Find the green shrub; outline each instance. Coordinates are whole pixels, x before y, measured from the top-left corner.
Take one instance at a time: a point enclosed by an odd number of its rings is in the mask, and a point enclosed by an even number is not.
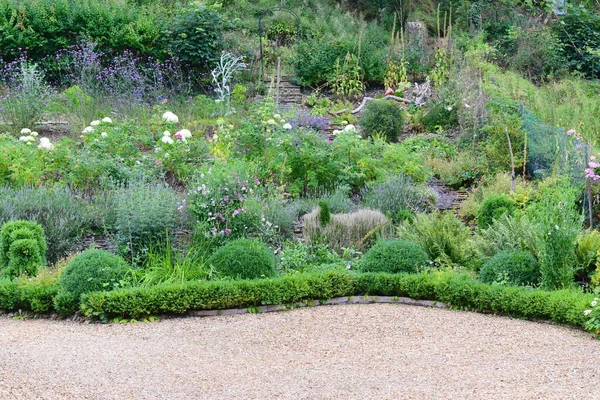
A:
[[[370,137],[378,134],[384,136],[388,142],[397,142],[399,136],[403,133],[404,125],[404,113],[398,104],[390,100],[371,100],[365,107],[359,123],[362,126],[365,137]]]
[[[36,280],[24,279],[18,279],[12,280],[0,278],[0,310],[11,311],[30,311],[36,313],[45,313],[53,310],[53,300],[58,291],[58,284],[54,281],[46,281],[40,282]]]
[[[449,266],[458,265],[463,266],[472,259],[472,248],[469,240],[471,235],[470,229],[451,212],[447,212],[441,213],[437,211],[431,214],[420,213],[415,216],[413,220],[406,221],[398,229],[398,236],[403,239],[417,243],[425,250],[431,260],[443,265]]]
[[[425,115],[421,119],[421,121],[430,132],[436,132],[440,127],[443,128],[458,126],[458,115],[456,106],[449,106],[443,103],[433,103]]]
[[[370,249],[364,254],[360,264],[360,269],[365,272],[386,272],[390,273],[411,272],[415,272],[420,268],[427,264],[428,258],[426,253],[420,245],[405,240],[391,239],[379,241]]]
[[[478,225],[479,229],[486,229],[497,219],[504,215],[513,215],[515,208],[515,202],[508,196],[500,194],[492,194],[484,200],[479,211],[478,220]]]
[[[73,259],[64,269],[59,279],[61,289],[67,296],[71,295],[78,299],[82,294],[96,291],[111,290],[123,286],[125,280],[131,269],[125,260],[118,256],[102,250],[92,249],[84,252]]]
[[[116,193],[114,229],[120,253],[127,257],[133,263],[143,261],[149,249],[154,246],[161,246],[180,228],[183,222],[183,214],[178,210],[179,196],[172,188],[163,184],[147,184],[139,182],[133,184],[127,188],[119,189]]]
[[[171,29],[170,33],[171,37],[170,45],[173,52],[183,61],[189,63],[194,66],[198,66],[204,69],[211,68],[219,58],[222,49],[223,41],[222,34],[224,27],[224,20],[218,12],[217,6],[208,6],[204,4],[195,4],[181,9],[177,11],[171,24]]]
[[[325,201],[319,201],[318,206],[319,204],[319,219],[320,225],[324,227],[325,226],[330,222],[331,218],[331,214],[328,203]]]
[[[131,4],[124,6],[121,1],[108,0],[99,2],[94,0],[21,0],[17,2],[10,0],[1,0],[0,5],[0,25],[5,33],[0,36],[0,58],[11,61],[20,57],[23,49],[27,49],[27,55],[30,60],[39,61],[48,59],[47,55],[56,53],[83,40],[98,42],[100,51],[109,53],[127,50],[146,56],[165,57],[167,52],[163,29],[164,10],[159,7],[141,7]]]
[[[247,239],[237,239],[216,250],[210,257],[209,262],[214,267],[216,272],[222,276],[240,279],[252,279],[264,277],[272,277],[275,273],[276,260],[273,252],[261,242]]]
[[[504,215],[493,222],[491,226],[484,230],[477,231],[473,241],[473,246],[478,264],[471,264],[477,269],[484,262],[498,253],[504,250],[511,250],[515,251],[519,250],[526,251],[532,254],[537,254],[537,241],[536,234],[537,226],[529,220],[526,216],[518,217]]]
[[[586,9],[581,6],[579,7],[570,7],[567,14],[563,16],[553,24],[553,31],[557,36],[563,47],[564,54],[568,60],[567,64],[572,70],[579,71],[589,78],[598,78],[600,75],[600,55],[597,50],[597,45],[600,41],[600,14]]]
[[[13,278],[25,274],[32,277],[37,274],[38,267],[45,263],[45,255],[47,247],[43,229],[40,225],[32,221],[26,221],[18,220],[5,223],[0,229],[0,269],[3,275],[8,276]]]
[[[480,274],[481,281],[485,283],[499,283],[513,285],[535,286],[539,284],[540,280],[540,272],[538,262],[529,252],[517,250],[506,250],[495,255],[486,262],[481,269]]]
[[[55,185],[57,186],[24,187],[20,188],[0,187],[0,224],[17,219],[34,221],[42,225],[48,245],[46,255],[48,264],[53,264],[76,248],[78,239],[85,228],[92,228],[94,224],[92,213],[80,194],[66,187]]]

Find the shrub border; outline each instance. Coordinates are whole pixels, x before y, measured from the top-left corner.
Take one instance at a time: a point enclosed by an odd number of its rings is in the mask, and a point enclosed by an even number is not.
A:
[[[82,296],[80,310],[85,317],[92,320],[109,321],[113,319],[136,319],[159,315],[218,315],[220,310],[243,309],[247,312],[262,312],[318,304],[336,304],[348,302],[387,300],[408,304],[432,305],[441,303],[455,309],[505,315],[512,317],[540,321],[546,321],[583,328],[588,317],[583,315],[594,295],[573,290],[547,291],[524,287],[489,285],[457,272],[439,271],[414,274],[358,273],[339,271],[329,272],[297,274],[272,279],[229,281],[200,281],[183,284],[162,285],[146,288],[121,289],[109,292],[94,292]],[[31,311],[35,313],[47,313],[55,310],[55,299],[60,290],[57,284],[35,284],[31,282],[0,280],[0,310],[11,311]]]
[[[358,296],[386,296],[440,302],[457,309],[504,315],[532,320],[541,320],[583,328],[587,318],[582,314],[594,296],[575,291],[545,291],[529,288],[483,284],[470,277],[454,272],[439,272],[415,274],[355,273],[330,271],[325,273],[301,274],[271,279],[247,281],[196,282],[180,285],[163,285],[150,288],[137,288],[87,294],[82,297],[81,311],[87,318],[107,321],[113,318],[142,318],[146,316],[170,314],[180,315],[200,311],[245,308],[260,310],[261,305],[276,308],[292,308],[296,303],[324,301],[341,297]]]

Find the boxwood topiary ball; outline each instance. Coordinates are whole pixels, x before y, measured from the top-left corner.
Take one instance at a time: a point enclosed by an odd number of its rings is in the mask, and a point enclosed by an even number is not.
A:
[[[230,242],[224,246],[216,250],[210,258],[209,261],[220,275],[232,278],[245,279],[253,279],[263,277],[269,277],[275,275],[275,270],[276,262],[274,253],[265,245],[258,241],[246,239],[239,239]]]
[[[103,250],[92,249],[86,251],[75,258],[68,264],[62,272],[59,281],[62,289],[77,298],[83,294],[97,291],[112,290],[120,286],[122,281],[125,279],[131,268],[123,258]]]
[[[428,258],[426,253],[420,245],[409,241],[397,239],[380,240],[370,249],[365,253],[361,261],[361,270],[364,272],[385,272],[389,273],[416,272],[418,268],[426,265]]]
[[[505,250],[491,257],[482,267],[480,273],[480,280],[485,283],[505,283],[515,285],[538,285],[541,278],[538,262],[529,252],[520,250]]]

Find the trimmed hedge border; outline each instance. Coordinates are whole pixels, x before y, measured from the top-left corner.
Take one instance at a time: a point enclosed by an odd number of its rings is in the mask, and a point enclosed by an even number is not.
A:
[[[198,311],[248,308],[248,312],[260,312],[263,305],[273,308],[289,308],[302,303],[323,302],[342,297],[379,296],[400,297],[444,303],[452,308],[505,315],[532,320],[541,320],[583,328],[587,318],[582,314],[594,296],[576,291],[544,291],[530,288],[484,284],[465,275],[453,272],[439,272],[414,274],[359,273],[330,271],[323,273],[299,274],[277,278],[245,281],[202,281],[172,285],[160,285],[155,287],[122,289],[109,292],[94,292],[82,296],[81,311],[89,319],[108,321],[114,318],[137,319],[153,315],[192,315]],[[42,313],[53,311],[53,301],[58,291],[58,285],[35,285],[16,281],[0,280],[0,310],[13,311],[18,310]]]
[[[192,311],[219,310],[265,306],[284,306],[309,301],[324,301],[338,297],[353,296],[389,296],[442,302],[454,308],[489,313],[493,313],[534,320],[544,320],[583,328],[587,318],[582,314],[594,296],[575,291],[543,291],[529,288],[501,286],[485,284],[461,274],[449,272],[441,272],[418,274],[394,274],[372,273],[360,274],[331,271],[319,274],[301,274],[265,280],[212,282],[197,282],[181,285],[163,285],[150,288],[138,288],[92,293],[83,296],[81,310],[85,316],[92,319],[109,320],[113,318],[139,318],[150,315],[171,314],[185,314]]]

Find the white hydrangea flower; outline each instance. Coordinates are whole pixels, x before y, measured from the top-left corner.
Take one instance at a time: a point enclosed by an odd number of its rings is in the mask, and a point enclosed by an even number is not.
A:
[[[172,112],[168,111],[162,115],[162,118],[165,122],[170,123],[178,123],[179,121],[179,117]]]
[[[31,130],[27,128],[24,128],[19,132],[23,135],[27,135],[31,133],[32,132]]]
[[[173,139],[169,136],[163,136],[161,140],[163,143],[168,144],[172,144],[174,143]]]
[[[34,131],[32,131],[31,133],[30,131],[30,136],[35,137],[39,136],[38,135],[38,132]]]
[[[333,130],[332,134],[335,135],[337,135],[343,132],[340,130],[335,129],[337,130]]]
[[[90,125],[91,126],[96,126],[100,125],[101,121],[99,120],[95,120],[91,122]]]
[[[274,119],[270,119],[265,122],[269,125],[276,125],[276,121]]]
[[[356,127],[354,125],[350,124],[349,124],[344,127],[343,132],[348,133],[346,132],[351,132],[356,130]]]
[[[38,147],[38,148],[46,150],[50,150],[54,149],[54,147],[48,138],[44,137],[43,137],[41,138],[40,139],[40,143]]]
[[[107,132],[102,132],[101,135],[101,137],[107,137],[108,136]]]
[[[113,122],[111,118],[107,117],[103,117],[101,121],[105,123],[111,123]]]
[[[277,120],[281,119],[281,118],[280,114],[274,114],[274,119],[279,119]]]
[[[35,139],[35,138],[29,135],[27,136],[23,136],[19,137],[19,141],[30,142],[30,141],[34,141]]]
[[[287,123],[283,125],[283,129],[289,130],[292,129],[292,125],[288,123]]]
[[[175,134],[180,136],[185,139],[187,138],[191,138],[192,136],[192,132],[186,129],[182,129]]]
[[[82,132],[83,134],[90,133],[94,131],[94,128],[91,126],[89,126],[85,128],[84,129]]]

